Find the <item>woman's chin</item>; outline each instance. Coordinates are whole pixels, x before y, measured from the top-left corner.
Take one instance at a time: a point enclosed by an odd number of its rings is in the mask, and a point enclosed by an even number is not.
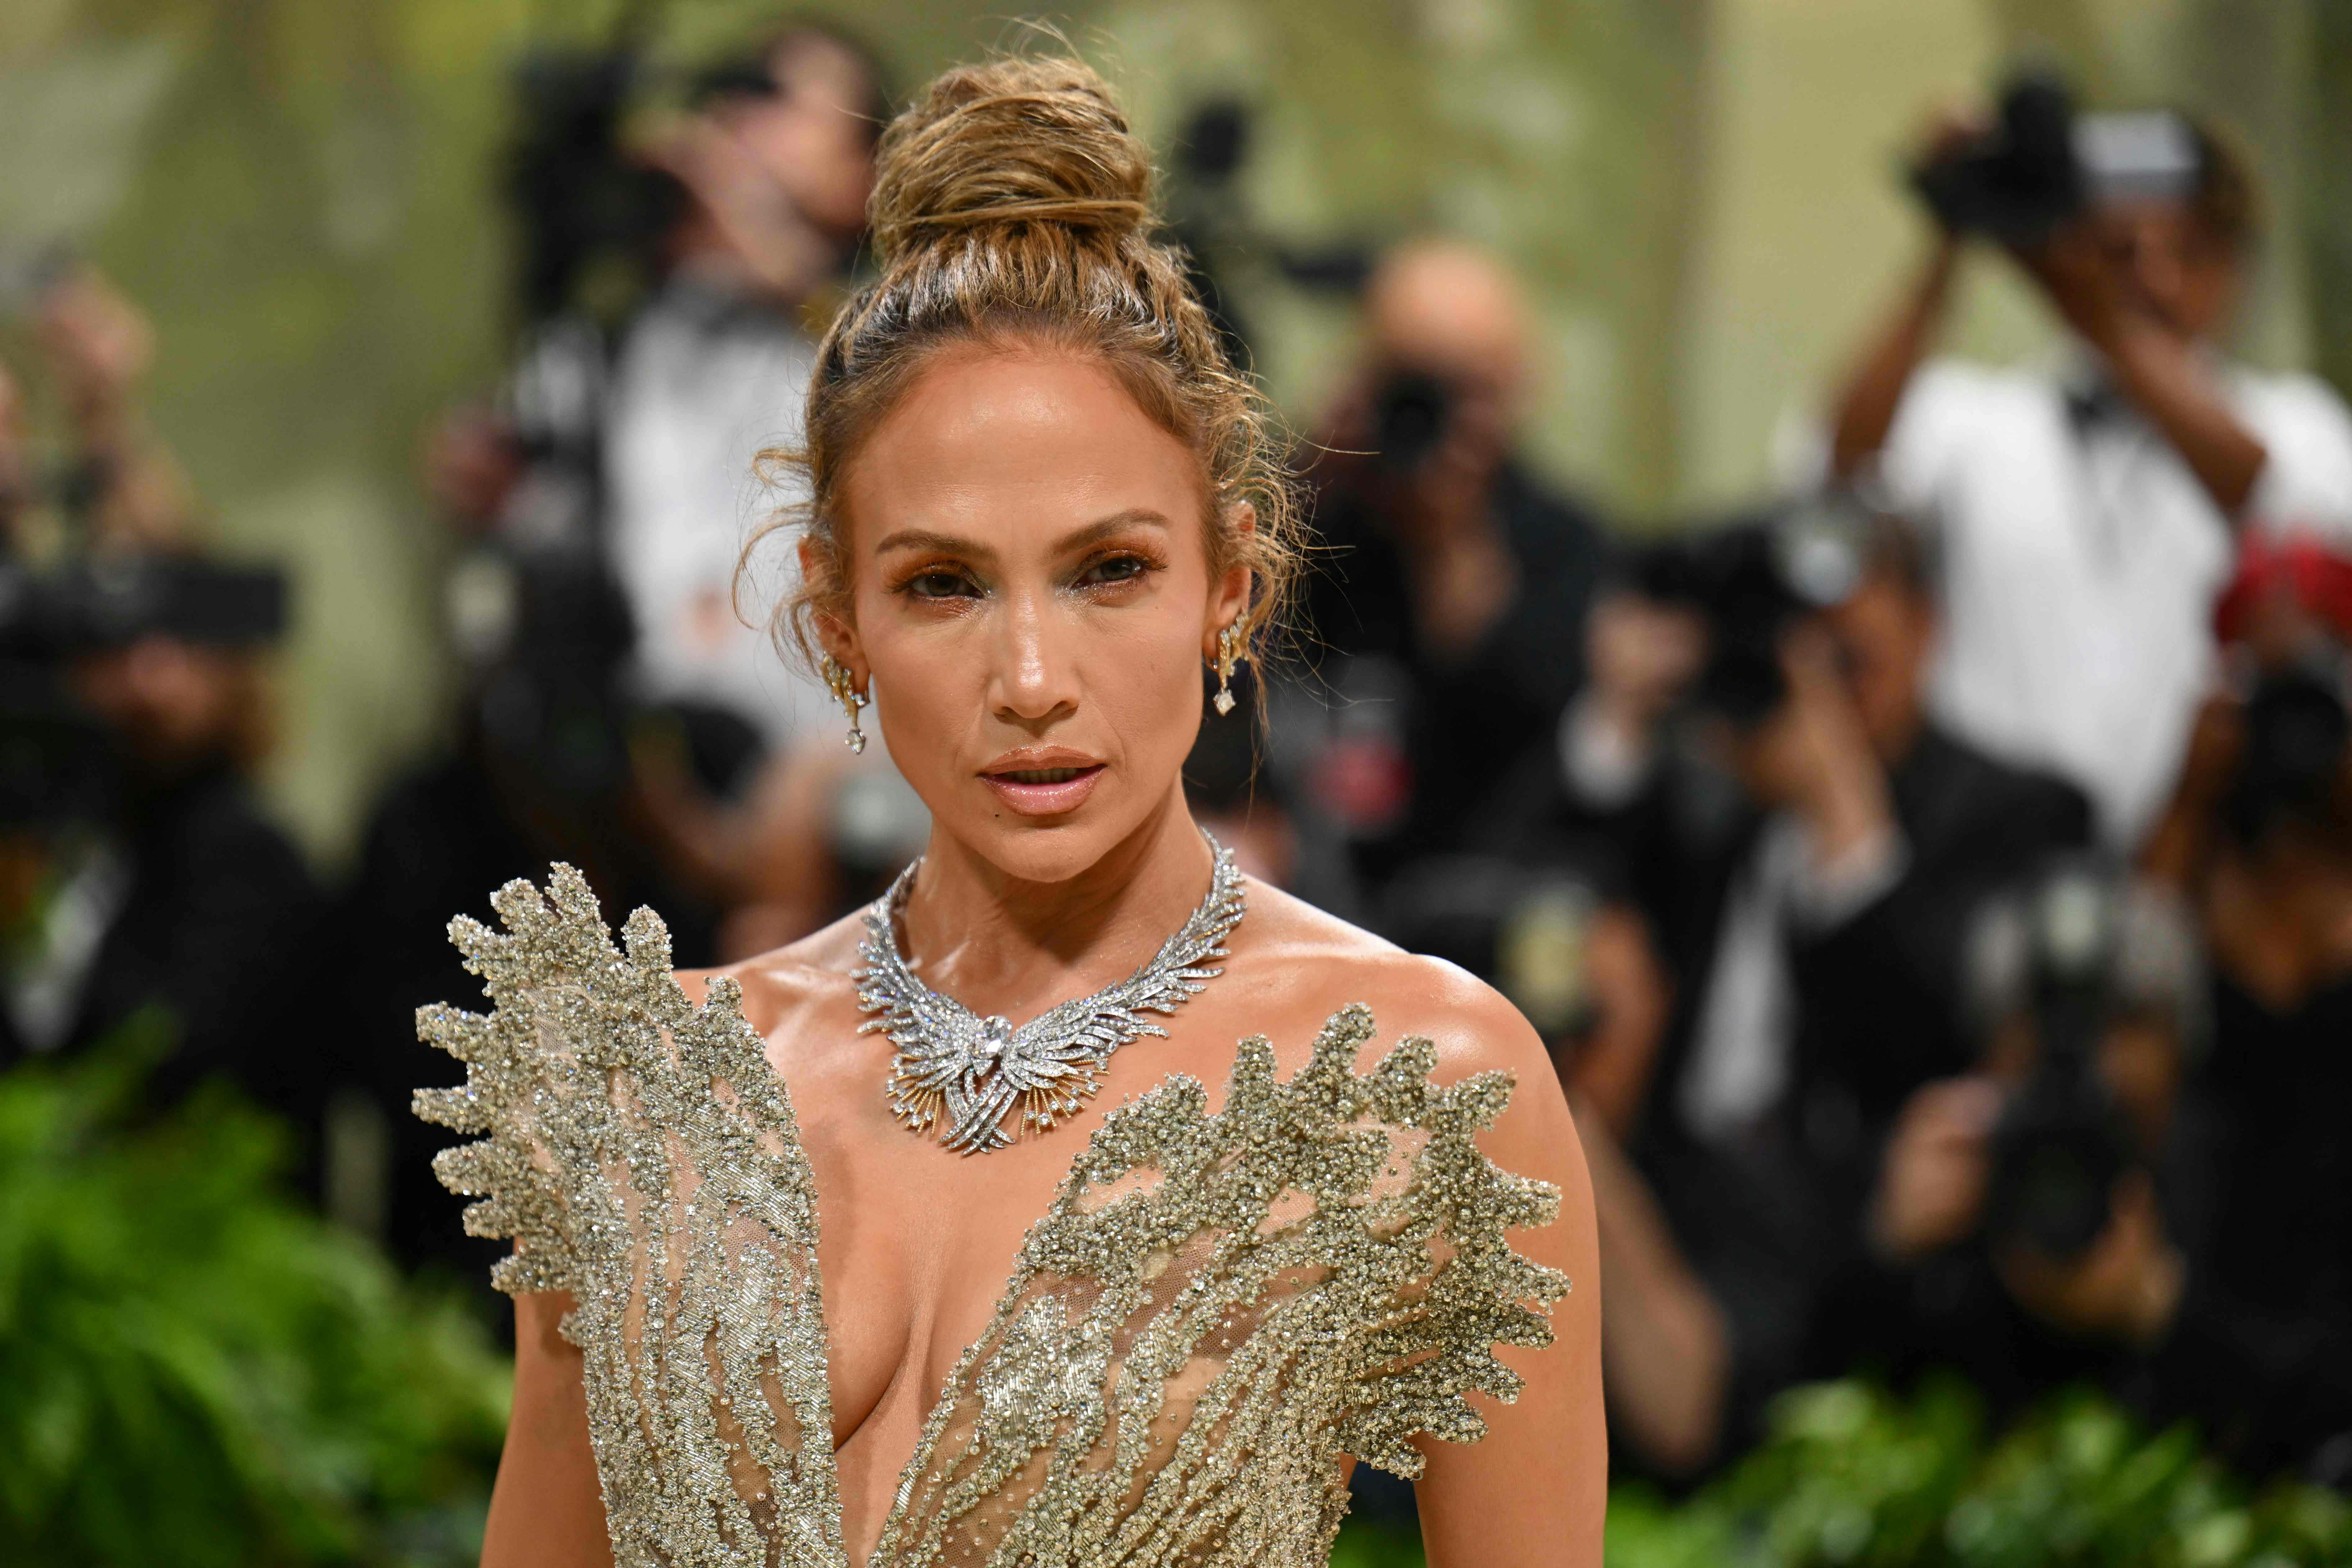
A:
[[[1118,819],[1098,801],[1089,801],[1075,810],[1052,816],[1025,816],[999,809],[976,821],[941,825],[1005,876],[1023,881],[1051,884],[1065,881],[1086,873],[1129,835],[1138,824]]]

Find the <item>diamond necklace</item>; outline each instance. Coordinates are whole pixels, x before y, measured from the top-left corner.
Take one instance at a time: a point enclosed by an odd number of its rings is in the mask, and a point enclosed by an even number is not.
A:
[[[1231,853],[1202,830],[1214,857],[1212,885],[1202,903],[1148,963],[1128,979],[1090,995],[1062,1003],[1015,1029],[1003,1016],[982,1016],[923,984],[909,970],[897,942],[896,927],[921,861],[910,865],[867,910],[856,979],[860,1011],[883,1015],[862,1023],[859,1033],[885,1032],[898,1051],[887,1086],[893,1111],[911,1131],[937,1134],[941,1145],[965,1154],[1010,1147],[1019,1132],[1048,1131],[1099,1090],[1099,1072],[1119,1047],[1142,1035],[1166,1037],[1167,1030],[1141,1016],[1146,1011],[1169,1016],[1222,971],[1204,964],[1228,956],[1223,942],[1245,913],[1243,882]],[[1021,1115],[1013,1133],[1004,1127],[1017,1108]]]

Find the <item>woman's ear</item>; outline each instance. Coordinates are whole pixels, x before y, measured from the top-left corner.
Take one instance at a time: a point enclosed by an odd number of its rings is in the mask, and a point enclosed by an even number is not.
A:
[[[1253,576],[1245,560],[1246,551],[1235,551],[1235,558],[1220,575],[1210,595],[1204,637],[1205,656],[1213,660],[1217,634],[1248,611]],[[1257,525],[1255,506],[1246,500],[1236,503],[1228,514],[1229,525],[1235,539],[1245,542],[1253,538]]]
[[[819,610],[814,617],[814,627],[819,650],[848,668],[858,689],[866,689],[871,674],[865,662],[854,624],[846,617],[829,610]],[[822,577],[826,567],[813,540],[804,537],[799,542],[798,551],[803,584]]]

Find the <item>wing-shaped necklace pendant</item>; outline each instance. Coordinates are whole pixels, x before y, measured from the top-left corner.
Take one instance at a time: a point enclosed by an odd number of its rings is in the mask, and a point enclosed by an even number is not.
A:
[[[1213,883],[1203,902],[1146,964],[1126,980],[1088,996],[1060,1004],[1016,1029],[1002,1016],[982,1016],[923,984],[907,967],[896,927],[921,861],[911,864],[867,910],[856,980],[860,1010],[873,1015],[859,1032],[884,1032],[898,1050],[887,1088],[894,1112],[906,1126],[962,1153],[983,1152],[1009,1146],[1021,1132],[1049,1131],[1098,1091],[1100,1069],[1118,1048],[1139,1036],[1167,1034],[1144,1014],[1171,1015],[1222,970],[1205,966],[1228,955],[1223,943],[1246,912],[1243,884],[1231,853],[1203,830],[1213,857]]]

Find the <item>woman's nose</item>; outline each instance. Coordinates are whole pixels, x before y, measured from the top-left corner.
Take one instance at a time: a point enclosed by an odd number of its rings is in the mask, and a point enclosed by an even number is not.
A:
[[[1067,632],[1049,598],[1040,595],[1015,595],[1007,599],[992,675],[991,704],[1001,718],[1032,727],[1066,717],[1077,708],[1077,687]]]

